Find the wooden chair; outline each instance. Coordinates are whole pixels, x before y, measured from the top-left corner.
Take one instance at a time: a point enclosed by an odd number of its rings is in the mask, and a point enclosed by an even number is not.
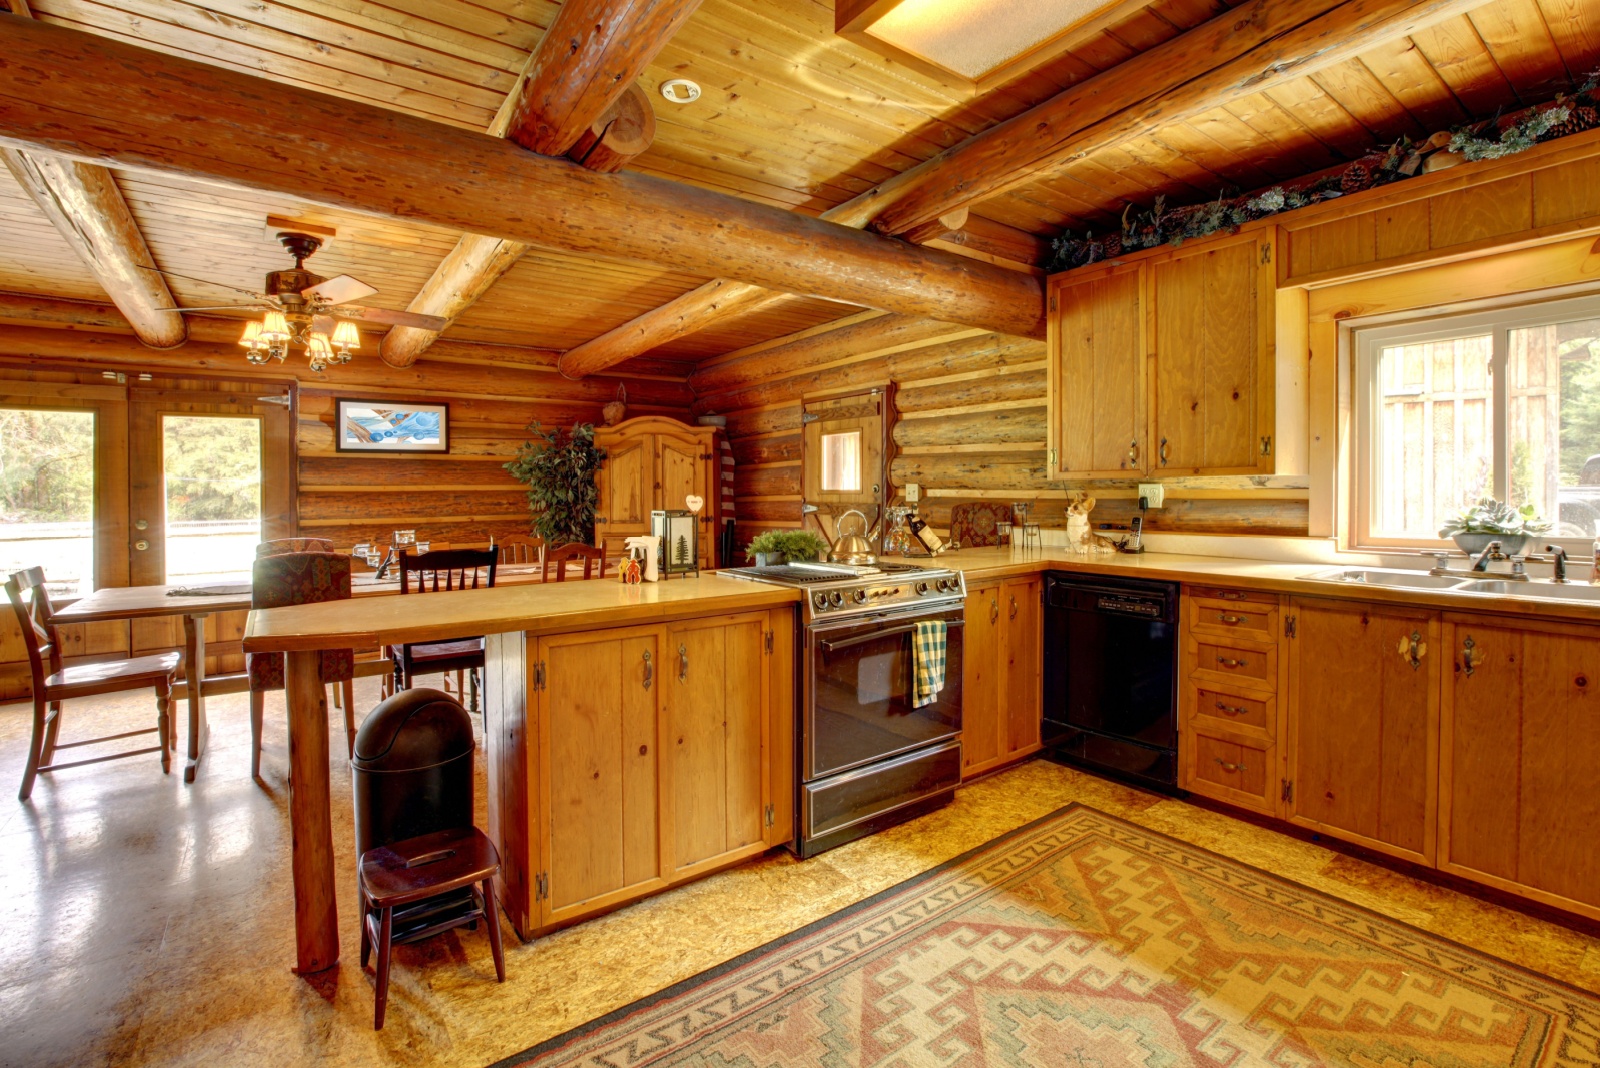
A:
[[[290,553],[313,552],[334,552],[332,540],[320,538],[288,538],[263,541],[256,546],[256,557],[260,558]]]
[[[519,535],[514,535],[497,540],[497,546],[500,551],[500,562],[507,564],[536,564],[543,565],[546,551],[546,544],[543,539]]]
[[[500,863],[494,845],[482,832],[472,827],[436,832],[367,850],[360,858],[358,883],[361,901],[361,966],[365,968],[374,945],[377,951],[374,1029],[382,1029],[385,1019],[393,945],[421,939],[463,925],[475,926],[480,919],[486,925],[498,981],[504,983],[505,973],[500,926],[493,885]],[[441,897],[471,887],[470,897],[460,902],[438,902]]]
[[[263,609],[347,599],[351,596],[351,557],[339,552],[300,552],[258,557],[252,568],[252,609]],[[285,661],[282,653],[247,653],[246,671],[249,680],[252,745],[251,777],[259,778],[265,693],[285,687]],[[337,684],[343,701],[336,701],[344,713],[348,752],[353,755],[356,726],[354,719],[353,682],[355,671],[353,650],[323,650],[320,655],[319,678],[325,684]]]
[[[497,546],[493,549],[433,551],[415,556],[402,551],[399,558],[401,594],[411,594],[414,575],[418,593],[487,588],[494,587],[500,552]],[[485,646],[483,636],[442,642],[408,644],[388,648],[393,665],[393,684],[389,692],[410,688],[415,675],[456,673],[457,698],[466,692],[464,676],[470,673],[471,695],[468,708],[478,711],[479,672],[485,665]]]
[[[547,550],[541,568],[541,580],[548,583],[551,579],[551,568],[554,567],[554,580],[559,583],[565,580],[567,561],[583,559],[583,580],[591,579],[594,565],[598,560],[599,566],[598,577],[604,578],[607,564],[605,553],[603,549],[573,542]]]
[[[28,657],[34,710],[31,741],[18,800],[28,801],[37,774],[158,751],[164,775],[170,772],[171,751],[177,742],[170,721],[171,694],[182,655],[176,652],[63,668],[58,637],[42,567],[12,573],[4,586],[21,630]],[[157,706],[157,726],[68,743],[59,742],[63,701],[141,688],[154,687]],[[56,751],[145,734],[158,733],[159,746],[123,751],[98,757],[63,763],[54,762]]]

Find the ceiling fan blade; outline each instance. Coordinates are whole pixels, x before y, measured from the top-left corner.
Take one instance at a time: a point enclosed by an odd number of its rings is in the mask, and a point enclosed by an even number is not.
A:
[[[377,293],[377,289],[349,275],[341,275],[323,281],[313,286],[301,291],[301,295],[332,305],[340,305],[349,301],[358,300]]]
[[[442,332],[450,321],[443,317],[403,311],[395,311],[352,305],[343,305],[338,307],[335,313],[338,317],[362,322],[411,327],[436,332]]]
[[[175,310],[187,313],[239,310],[244,311],[261,311],[266,310],[270,307],[265,304],[244,305],[208,306],[196,307],[182,307]]]
[[[227,284],[168,271],[142,264],[136,264],[142,269],[163,275],[167,277],[176,278],[221,288],[226,288],[240,293],[244,293],[258,299],[262,299],[263,295],[257,291],[245,289]]]

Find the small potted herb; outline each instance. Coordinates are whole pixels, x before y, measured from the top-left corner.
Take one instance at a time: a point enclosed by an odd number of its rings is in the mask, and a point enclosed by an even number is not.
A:
[[[1499,541],[1502,554],[1509,556],[1521,553],[1529,537],[1548,533],[1552,524],[1540,520],[1533,505],[1527,504],[1514,508],[1491,497],[1482,497],[1474,504],[1448,520],[1439,530],[1440,537],[1452,538],[1460,549],[1472,555],[1482,552],[1492,542]]]
[[[791,561],[816,561],[828,550],[827,543],[815,532],[800,530],[775,530],[761,533],[747,546],[747,554],[755,560],[757,566],[761,567],[778,565]]]

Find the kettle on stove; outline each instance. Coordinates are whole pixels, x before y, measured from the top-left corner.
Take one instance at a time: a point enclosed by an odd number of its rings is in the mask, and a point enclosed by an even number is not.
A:
[[[828,562],[859,565],[875,564],[878,559],[871,546],[879,534],[876,525],[869,530],[867,517],[860,510],[850,509],[840,515],[835,525],[837,535],[831,544]],[[860,522],[849,523],[851,529],[847,531],[846,525],[853,516]]]

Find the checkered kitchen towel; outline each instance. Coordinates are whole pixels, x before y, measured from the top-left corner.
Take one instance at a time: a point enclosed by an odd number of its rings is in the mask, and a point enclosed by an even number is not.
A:
[[[947,625],[943,620],[916,622],[913,638],[913,664],[914,674],[912,707],[919,708],[932,704],[945,684],[947,641]]]

